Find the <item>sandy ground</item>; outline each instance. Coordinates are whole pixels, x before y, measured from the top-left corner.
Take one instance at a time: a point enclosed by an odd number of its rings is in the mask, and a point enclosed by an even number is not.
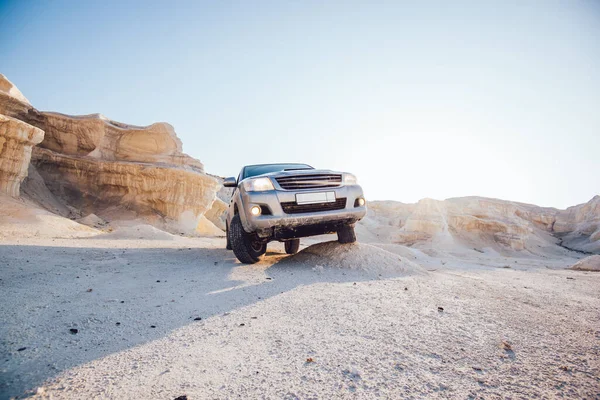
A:
[[[224,238],[187,239],[175,237],[169,240],[128,239],[1,239],[0,248],[0,399],[31,394],[40,398],[173,399],[186,393],[188,399],[225,398],[306,399],[357,398],[600,398],[600,273],[564,270],[576,259],[559,260],[491,257],[484,254],[464,260],[454,257],[432,258],[418,251],[392,245],[353,248],[366,257],[345,259],[352,269],[330,262],[347,250],[329,249],[329,261],[307,253],[289,260],[276,245],[263,262],[250,266],[238,264],[231,252],[224,250]],[[376,267],[392,255],[399,257],[398,270]]]

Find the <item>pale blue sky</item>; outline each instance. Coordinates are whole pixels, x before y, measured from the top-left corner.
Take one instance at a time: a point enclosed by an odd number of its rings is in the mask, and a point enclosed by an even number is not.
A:
[[[72,114],[100,113],[120,122],[143,125],[163,120],[172,124],[183,141],[185,151],[203,162],[208,173],[234,176],[243,164],[274,162],[306,162],[318,167],[355,171],[369,199],[392,199],[411,203],[423,197],[444,198],[471,195],[489,196],[562,208],[586,201],[600,192],[600,1],[390,1],[386,2],[248,1],[138,1],[0,1],[0,71],[16,84],[36,108]]]

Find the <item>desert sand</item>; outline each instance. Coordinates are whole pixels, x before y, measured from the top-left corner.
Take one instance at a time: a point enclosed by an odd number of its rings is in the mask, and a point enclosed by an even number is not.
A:
[[[161,232],[127,230],[90,238],[52,239],[2,239],[0,246],[1,324],[1,392],[4,398],[30,393],[36,398],[175,398],[184,394],[190,399],[215,398],[389,398],[546,397],[595,398],[599,395],[600,274],[564,269],[578,260],[576,255],[552,259],[487,256],[475,251],[464,259],[430,257],[421,251],[398,245],[320,243],[311,246],[294,256],[286,256],[279,244],[271,246],[266,258],[257,265],[241,265],[224,248],[224,238],[184,238]],[[335,238],[326,236],[304,242],[308,244]]]

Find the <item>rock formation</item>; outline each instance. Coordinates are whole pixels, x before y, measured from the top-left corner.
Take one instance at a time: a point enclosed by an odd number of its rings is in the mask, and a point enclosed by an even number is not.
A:
[[[13,84],[0,74],[0,113],[26,122],[45,131],[45,137],[40,146],[60,154],[72,156],[85,156],[107,161],[124,161],[150,163],[158,163],[179,166],[200,172],[204,172],[202,163],[182,152],[182,144],[171,125],[164,123],[156,123],[146,127],[133,126],[113,121],[100,114],[73,116],[52,112],[40,112],[33,107]]]
[[[14,99],[21,104],[25,106],[31,106],[29,101],[14,84],[10,81],[2,74],[0,74],[0,93],[2,93],[8,97]]]
[[[589,252],[600,252],[600,196],[597,195],[587,203],[571,207],[558,212],[552,225],[552,230],[561,238],[563,246]]]
[[[57,153],[72,156],[86,156],[107,161],[123,161],[147,163],[158,163],[179,166],[199,172],[203,172],[203,165],[197,160],[182,153],[182,143],[176,135],[172,126],[166,123],[156,123],[146,127],[127,125],[110,120],[99,114],[75,117],[56,113],[41,112],[28,112],[27,121],[45,131],[45,138],[40,146]]]
[[[18,197],[21,183],[27,175],[29,165],[33,146],[41,142],[44,137],[43,131],[19,120],[9,117],[0,114],[0,192],[7,194],[13,197]]]
[[[581,260],[576,263],[569,268],[573,270],[586,271],[596,271],[600,272],[600,255],[592,255]]]
[[[368,216],[361,224],[361,228],[366,234],[384,241],[409,245],[417,245],[421,243],[435,243],[438,247],[451,246],[458,244],[473,248],[485,246],[493,248],[498,251],[509,250],[518,251],[527,250],[533,253],[538,253],[543,249],[560,246],[577,251],[590,252],[600,252],[600,196],[596,196],[587,203],[563,210],[501,200],[476,197],[453,198],[442,201],[430,199],[424,199],[415,204],[406,204],[395,202],[370,202]]]
[[[171,125],[164,123],[156,123],[146,127],[128,125],[113,121],[99,114],[80,116],[72,116],[49,112],[41,112],[32,107],[18,89],[0,74],[0,112],[11,117],[11,135],[18,135],[12,127],[18,123],[41,135],[36,143],[42,141],[33,151],[30,171],[36,182],[31,184],[27,183],[25,193],[29,198],[50,211],[71,217],[80,217],[92,213],[109,220],[126,216],[130,218],[144,217],[152,223],[181,232],[181,225],[194,228],[213,203],[219,184],[216,179],[205,174],[203,166],[199,161],[182,152],[182,144]],[[27,173],[29,157],[14,178],[4,178],[1,174],[2,182],[20,182]],[[9,157],[2,153],[2,168],[6,170],[5,164],[14,163],[14,150]],[[12,195],[19,195],[19,188],[13,184],[11,191]],[[179,226],[172,222],[182,222]]]
[[[197,218],[206,212],[213,201],[218,187],[214,179],[195,171],[181,168],[157,166],[149,163],[104,161],[89,157],[68,156],[45,149],[38,149],[34,154],[32,162],[43,177],[50,191],[84,213],[94,213],[101,215],[111,207],[121,207],[135,212],[140,215],[155,215],[178,221],[183,213],[192,210],[190,217]]]
[[[226,231],[226,213],[229,204],[217,197],[213,202],[209,210],[205,214],[206,218],[222,231]]]

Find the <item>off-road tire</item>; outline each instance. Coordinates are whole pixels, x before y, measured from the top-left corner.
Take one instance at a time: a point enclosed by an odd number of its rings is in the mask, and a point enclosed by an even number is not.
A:
[[[249,264],[253,264],[259,261],[261,256],[265,254],[267,246],[266,242],[260,244],[255,240],[255,236],[244,231],[239,214],[233,217],[229,226],[230,234],[230,244],[235,255],[240,262]]]
[[[230,237],[229,229],[227,223],[226,226],[226,250],[232,250],[231,242]]]
[[[353,243],[357,240],[354,228],[354,226],[350,225],[344,225],[342,228],[338,229],[337,233],[338,237],[338,242],[342,244]]]
[[[300,239],[293,239],[284,242],[286,254],[295,254],[298,252],[300,244]]]

